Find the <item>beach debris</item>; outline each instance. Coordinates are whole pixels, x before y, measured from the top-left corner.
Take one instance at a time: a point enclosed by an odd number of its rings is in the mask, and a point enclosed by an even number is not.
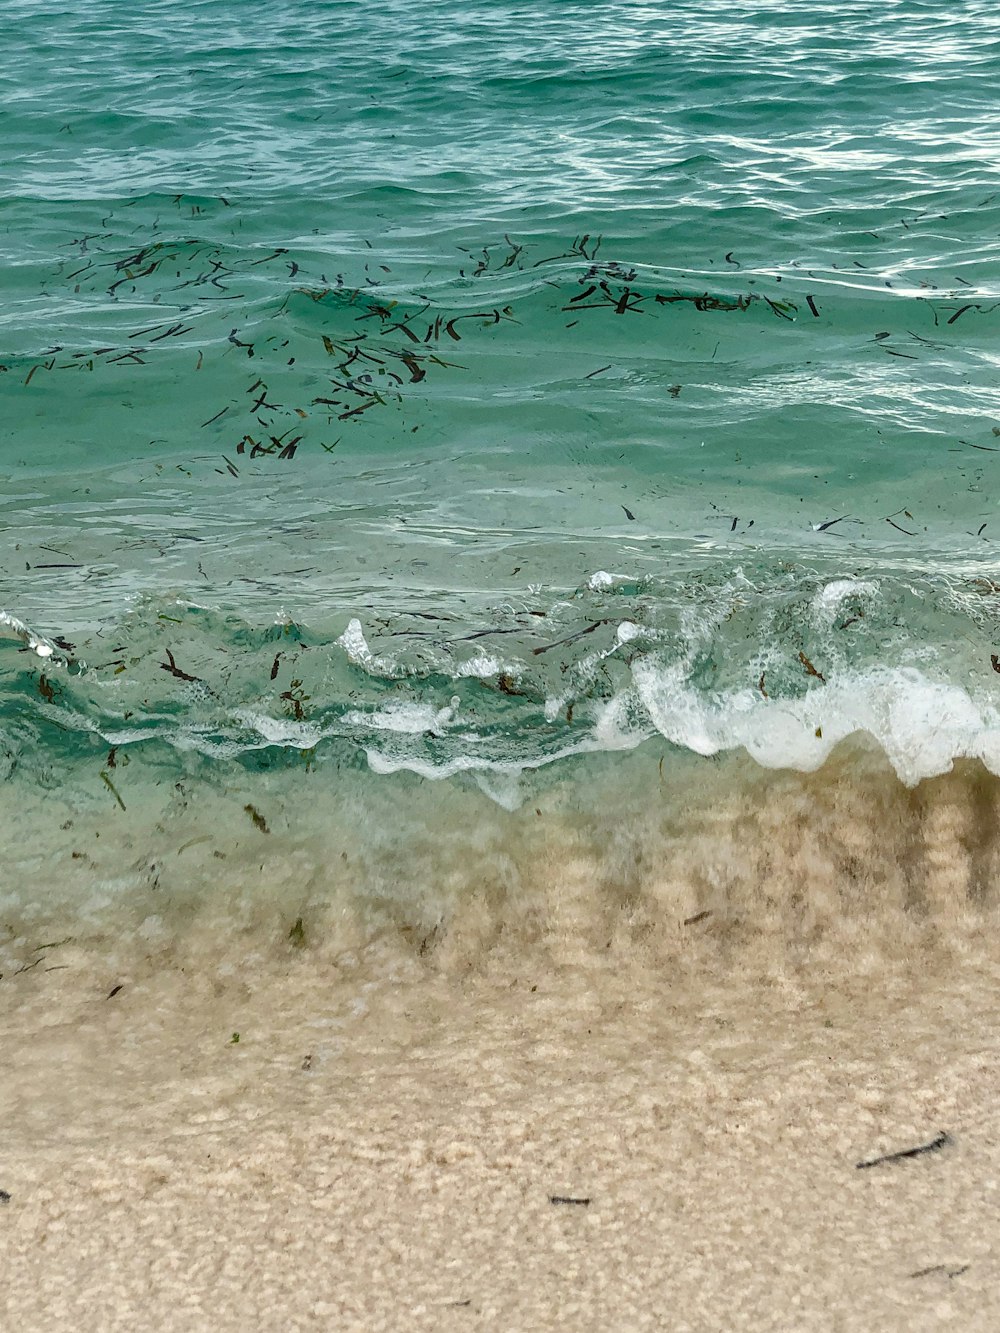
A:
[[[788,312],[797,312],[797,307],[793,302],[787,301],[775,301],[765,295],[763,299],[775,314],[779,317],[794,323],[794,314]]]
[[[75,937],[68,936],[61,939],[43,943],[35,947],[32,952],[39,952],[59,948],[74,942]]]
[[[627,520],[632,521],[636,521],[636,517],[632,511],[628,508],[622,504],[622,508],[626,516]]]
[[[291,460],[311,446],[331,454],[340,441],[324,442],[323,433],[336,421],[363,430],[385,412],[402,408],[412,385],[430,384],[437,368],[470,369],[436,355],[442,343],[474,341],[479,331],[519,322],[514,307],[483,301],[477,311],[440,305],[419,290],[389,298],[382,283],[392,270],[374,254],[353,279],[339,271],[330,277],[303,252],[294,258],[288,246],[233,248],[208,235],[177,240],[155,239],[140,222],[123,246],[112,209],[98,230],[67,242],[85,261],[64,257],[54,273],[78,295],[85,291],[111,303],[163,302],[160,320],[125,334],[106,332],[99,346],[70,350],[60,342],[37,354],[22,383],[30,384],[39,371],[116,368],[130,374],[160,356],[183,355],[185,365],[200,371],[214,356],[234,357],[250,371],[280,356],[280,370],[304,358],[301,346],[275,332],[267,337],[245,307],[244,280],[277,282],[285,289],[278,314],[307,301],[321,327],[296,333],[325,348],[331,390],[319,387],[319,396],[281,403],[261,376],[243,393],[234,391],[199,414],[202,429],[216,427],[221,447],[215,472],[236,480],[246,473],[230,456]],[[601,236],[577,235],[567,247],[531,261],[522,243],[507,234],[477,251],[457,246],[473,267],[459,269],[459,278],[497,278],[554,264],[577,271],[539,275],[556,294],[556,307],[566,312],[656,315],[662,306],[685,305],[701,313],[756,311],[794,322],[803,303],[816,319],[821,314],[814,294],[779,301],[757,290],[751,277],[744,291],[706,291],[684,284],[665,291],[639,290],[639,267],[615,260],[598,260]],[[179,218],[206,219],[232,201],[180,193],[171,198]],[[996,307],[967,302],[949,315],[952,323],[970,310],[986,315]],[[734,278],[742,266],[732,250],[724,256]],[[581,376],[586,380],[611,370],[614,360]],[[367,251],[377,250],[376,242],[360,237]],[[402,422],[410,432],[422,429],[421,423]],[[666,390],[676,399],[682,386],[670,385]],[[292,419],[302,432],[281,424]],[[908,355],[886,347],[888,355]]]
[[[936,1264],[915,1271],[909,1274],[910,1279],[919,1278],[936,1274],[942,1274],[952,1279],[965,1273],[971,1265],[965,1264],[952,1268],[945,1264]]]
[[[168,672],[177,678],[185,681],[195,683],[200,681],[200,678],[186,672],[178,667],[171,651],[167,648],[166,653],[168,662],[159,664],[162,669]]]
[[[299,916],[291,927],[288,933],[288,938],[293,947],[300,948],[304,946],[306,937],[303,922],[303,918]]]
[[[297,721],[305,720],[305,710],[303,706],[312,697],[304,693],[303,682],[299,679],[293,679],[288,690],[281,692],[279,697],[287,706],[288,713]]]
[[[122,811],[126,811],[126,806],[118,790],[106,770],[101,770],[100,775],[101,779],[112,794]]]
[[[826,679],[824,675],[817,669],[803,651],[799,651],[798,658],[807,674],[818,679],[825,684]]]
[[[657,304],[691,303],[699,313],[710,311],[746,311],[753,302],[763,299],[783,318],[791,318],[787,314],[783,314],[778,307],[784,303],[774,303],[753,293],[732,298],[710,296],[707,292],[696,295],[679,293],[668,295],[656,294],[654,299]]]
[[[552,1205],[564,1205],[589,1206],[592,1199],[588,1196],[579,1197],[552,1195],[549,1200]]]
[[[569,311],[607,308],[609,303],[615,314],[620,315],[629,312],[643,313],[638,307],[648,298],[644,295],[636,292],[628,285],[623,286],[619,294],[612,290],[606,281],[602,279],[596,287],[591,287],[589,291],[571,299],[571,301],[577,301],[597,290],[600,291],[602,299],[586,304],[562,306],[564,312]]]
[[[583,629],[562,639],[533,649],[532,654],[537,656],[549,651],[554,648],[564,646],[592,633],[601,626],[609,623],[613,623],[611,618],[603,618],[592,623]],[[517,632],[515,631],[498,631],[493,632],[498,633]]]
[[[892,518],[888,517],[884,520],[888,523],[895,529],[906,535],[914,536],[918,534],[905,528],[894,522]]]
[[[109,1000],[113,998],[123,990],[123,983],[119,983],[114,986],[108,994],[106,998]]]
[[[576,237],[569,251],[537,261],[532,267],[538,267],[546,263],[567,259],[582,257],[593,263],[602,242],[601,236],[592,239],[589,233]],[[484,249],[483,253],[487,258],[487,264],[489,251]],[[481,269],[472,276],[477,276]],[[591,248],[588,254],[588,244]]]
[[[254,826],[262,833],[269,834],[270,830],[264,817],[253,804],[247,803],[244,807],[244,811],[250,818]]]
[[[698,912],[684,919],[682,923],[685,926],[693,925],[701,922],[711,917],[714,913],[709,908]]]
[[[238,1031],[234,1031],[231,1036],[227,1044],[234,1045],[239,1044],[240,1040],[240,1034]]]
[[[176,855],[179,856],[185,851],[194,846],[206,843],[211,841],[212,835],[206,834],[193,837],[177,848]]]
[[[945,1147],[953,1145],[953,1140],[947,1132],[941,1131],[929,1142],[910,1148],[896,1151],[860,1161],[856,1163],[856,1169],[867,1169],[880,1165],[904,1160],[939,1151]]]
[[[12,1195],[7,1191],[0,1188],[0,1204],[6,1204],[10,1202]]]
[[[995,672],[1000,673],[1000,657],[996,654],[991,654],[991,664]]]

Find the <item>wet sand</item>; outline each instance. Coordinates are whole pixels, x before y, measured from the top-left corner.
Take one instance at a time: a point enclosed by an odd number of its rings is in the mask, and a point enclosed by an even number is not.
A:
[[[1000,1274],[996,1251],[1000,1148],[996,1117],[998,963],[986,941],[901,966],[840,972],[827,966],[666,973],[610,954],[560,962],[521,950],[469,970],[373,945],[335,966],[308,948],[210,971],[176,956],[105,974],[96,953],[6,978],[3,998],[0,1181],[0,1325],[24,1330],[381,1329],[992,1329],[1000,1326]],[[950,1140],[941,1150],[859,1171],[857,1161],[932,1141],[943,1130]]]

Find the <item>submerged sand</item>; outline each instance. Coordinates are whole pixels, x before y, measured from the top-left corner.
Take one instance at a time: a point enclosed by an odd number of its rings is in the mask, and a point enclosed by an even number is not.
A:
[[[2,1046],[0,1184],[0,1327],[32,1330],[423,1329],[994,1329],[1000,1326],[996,991],[1000,968],[989,940],[868,974],[811,967],[660,972],[610,954],[560,964],[531,951],[495,955],[479,969],[443,969],[431,959],[390,955],[376,943],[336,966],[306,947],[223,974],[160,959],[125,974],[103,974],[98,956],[8,977],[0,1023]],[[857,1161],[931,1141],[942,1130],[950,1140],[941,1150],[859,1171]]]

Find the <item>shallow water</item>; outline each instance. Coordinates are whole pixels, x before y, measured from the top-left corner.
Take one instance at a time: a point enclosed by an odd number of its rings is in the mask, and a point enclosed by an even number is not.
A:
[[[759,768],[819,773],[788,782],[807,812],[827,807],[846,825],[835,836],[858,845],[876,834],[866,804],[836,794],[878,789],[919,843],[912,786],[967,757],[1000,774],[994,484],[1000,454],[999,168],[994,89],[1000,76],[1000,17],[981,4],[487,5],[317,3],[209,8],[184,0],[38,12],[18,2],[2,18],[5,199],[0,207],[0,768],[10,831],[39,876],[18,872],[6,887],[18,914],[45,880],[52,919],[87,902],[139,910],[129,876],[104,867],[62,879],[69,845],[58,825],[86,813],[151,859],[156,789],[240,793],[213,848],[240,864],[255,808],[292,865],[306,835],[294,811],[306,802],[353,812],[315,866],[349,833],[373,849],[351,880],[315,889],[332,901],[407,901],[407,927],[445,917],[441,895],[478,891],[506,856],[527,867],[539,791],[577,813],[545,855],[568,864],[583,837],[593,884],[629,878],[601,839],[653,857],[657,784],[693,785],[720,812],[752,805],[769,780]],[[675,857],[670,897],[680,919],[702,910],[681,863],[711,862],[695,810],[670,800]],[[993,810],[983,770],[963,767],[953,807]],[[203,834],[194,807],[177,804],[164,827],[175,850]],[[900,903],[923,900],[930,872],[901,853]],[[955,839],[955,863],[989,838],[974,822]],[[855,874],[869,897],[888,891],[871,866]],[[958,877],[979,898],[988,857]],[[834,856],[838,901],[853,873]],[[837,818],[809,827],[825,847]]]

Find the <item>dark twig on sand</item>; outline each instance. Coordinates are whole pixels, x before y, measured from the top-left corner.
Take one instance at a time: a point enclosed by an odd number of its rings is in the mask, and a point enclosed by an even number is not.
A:
[[[685,926],[696,924],[711,917],[713,913],[709,908],[698,912],[684,919],[682,923]]]
[[[911,1148],[882,1155],[856,1163],[856,1169],[864,1169],[887,1163],[899,1161],[938,1151],[954,1142],[946,1132],[942,1131],[930,1142]]]
[[[910,1273],[910,1278],[920,1278],[931,1275],[942,1274],[952,1279],[968,1271],[969,1265],[965,1264],[952,1268],[944,1264],[936,1264]]]

